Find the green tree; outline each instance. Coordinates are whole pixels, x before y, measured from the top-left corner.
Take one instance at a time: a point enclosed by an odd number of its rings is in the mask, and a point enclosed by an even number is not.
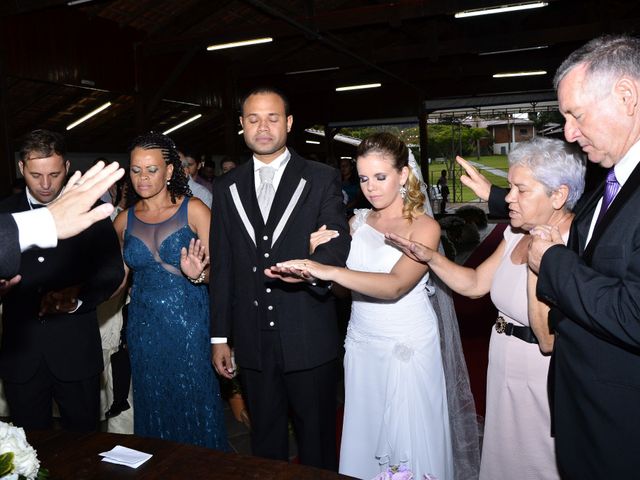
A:
[[[470,136],[476,148],[476,156],[479,161],[480,159],[480,142],[482,139],[490,137],[490,133],[487,129],[483,128],[472,127],[470,130]]]

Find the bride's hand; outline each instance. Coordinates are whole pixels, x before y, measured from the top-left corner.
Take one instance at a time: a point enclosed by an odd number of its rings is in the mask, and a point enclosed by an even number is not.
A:
[[[290,260],[277,263],[271,270],[276,271],[282,274],[288,274],[296,276],[307,281],[312,281],[316,279],[332,281],[331,275],[334,270],[334,267],[326,265],[307,259],[299,259],[297,260]]]
[[[413,241],[392,233],[386,233],[385,238],[393,245],[400,249],[407,256],[415,261],[422,263],[428,263],[432,259],[435,252],[430,248],[418,242]]]
[[[339,236],[339,232],[335,230],[327,230],[326,225],[323,225],[316,231],[310,234],[310,255],[314,253],[315,249],[320,245],[329,242],[330,240]]]
[[[202,243],[200,239],[195,239],[191,238],[188,249],[184,246],[181,250],[180,266],[184,275],[193,280],[198,279],[209,263],[210,260],[205,247]]]

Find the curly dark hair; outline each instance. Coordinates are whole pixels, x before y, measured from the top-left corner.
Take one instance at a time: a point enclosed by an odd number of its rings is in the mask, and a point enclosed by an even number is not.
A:
[[[136,148],[141,148],[146,150],[159,149],[161,152],[166,164],[173,166],[173,173],[168,183],[167,188],[170,193],[172,203],[176,204],[176,198],[182,196],[193,196],[188,184],[188,179],[182,166],[178,151],[175,144],[171,138],[163,134],[151,131],[151,132],[136,137],[132,142],[129,148],[129,154]],[[130,175],[128,177],[129,194],[133,203],[139,199],[131,182]]]

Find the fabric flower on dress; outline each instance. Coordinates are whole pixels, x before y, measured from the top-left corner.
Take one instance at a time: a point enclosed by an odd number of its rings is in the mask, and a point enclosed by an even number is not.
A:
[[[411,359],[414,353],[414,349],[408,345],[403,343],[398,343],[394,345],[393,352],[393,356],[402,361],[408,363]]]

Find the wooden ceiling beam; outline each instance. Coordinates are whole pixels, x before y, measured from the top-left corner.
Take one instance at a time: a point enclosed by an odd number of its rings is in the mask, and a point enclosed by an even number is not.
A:
[[[301,24],[312,25],[319,32],[323,32],[365,27],[378,24],[386,24],[436,15],[440,15],[446,13],[442,5],[447,2],[429,2],[425,0],[401,0],[397,2],[316,13],[312,18],[304,15],[292,18]],[[264,22],[259,25],[250,25],[244,28],[233,26],[222,28],[211,33],[186,35],[172,38],[152,39],[145,43],[145,47],[149,52],[158,53],[179,50],[192,45],[203,45],[210,44],[214,38],[218,41],[231,41],[239,39],[272,36],[283,38],[300,35],[300,30],[284,20],[278,19]]]

